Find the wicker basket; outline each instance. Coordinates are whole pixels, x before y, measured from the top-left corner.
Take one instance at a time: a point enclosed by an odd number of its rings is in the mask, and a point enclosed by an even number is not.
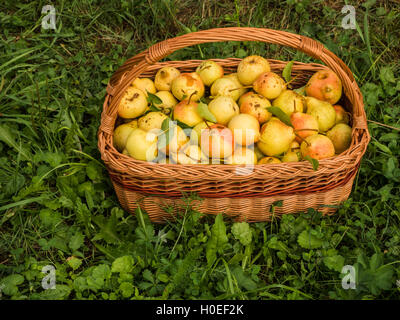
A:
[[[203,214],[213,214],[224,213],[238,220],[257,221],[268,221],[271,217],[271,205],[277,201],[283,201],[283,205],[275,208],[274,214],[278,216],[282,214],[301,212],[311,208],[317,209],[327,214],[332,213],[337,209],[329,205],[336,205],[347,199],[350,193],[355,175],[370,138],[368,131],[362,96],[358,86],[351,72],[344,62],[318,42],[307,37],[281,31],[257,28],[243,28],[234,27],[205,30],[184,35],[155,44],[147,50],[126,61],[112,77],[108,85],[98,135],[98,145],[102,159],[106,165],[121,205],[126,210],[133,213],[138,204],[147,211],[152,221],[161,222],[171,218],[171,207],[181,207],[183,194],[195,193],[203,199],[193,204]],[[136,77],[153,77],[158,70],[165,66],[174,66],[182,72],[192,72],[200,64],[201,60],[157,62],[173,52],[185,47],[203,43],[223,41],[259,41],[292,47],[320,60],[337,73],[343,84],[343,96],[340,102],[352,115],[352,141],[349,149],[337,156],[319,161],[319,169],[315,172],[308,161],[279,164],[257,165],[251,170],[235,165],[192,165],[158,164],[136,160],[120,153],[113,146],[113,132],[117,118],[117,106],[124,92]],[[327,67],[320,64],[295,62],[291,73],[298,76],[293,84],[303,86],[313,73]],[[234,72],[241,59],[232,58],[228,59],[213,59],[222,65],[226,72]],[[287,62],[268,59],[273,72],[281,73]]]

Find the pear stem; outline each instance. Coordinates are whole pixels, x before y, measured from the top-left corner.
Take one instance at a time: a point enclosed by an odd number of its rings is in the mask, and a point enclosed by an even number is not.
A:
[[[295,132],[306,131],[314,131],[318,132],[320,130],[316,129],[310,129],[305,128],[301,129],[298,129],[294,130]]]
[[[305,140],[305,139],[300,136],[295,132],[296,137],[298,137],[301,141],[306,143],[308,147],[309,146],[311,145]]]
[[[301,75],[298,75],[296,76],[289,81],[284,84],[287,85],[294,81],[294,80],[300,76]]]
[[[194,91],[189,97],[187,105],[190,104],[190,101],[193,95],[197,93],[197,91]]]
[[[244,86],[240,87],[227,90],[230,92],[237,90],[242,89],[252,88],[254,86]]]

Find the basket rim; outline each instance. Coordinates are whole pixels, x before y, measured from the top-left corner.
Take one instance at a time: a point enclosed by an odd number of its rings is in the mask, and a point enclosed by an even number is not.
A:
[[[248,179],[254,177],[271,177],[271,173],[288,174],[297,176],[314,177],[343,171],[357,166],[365,152],[370,138],[367,126],[364,106],[361,93],[356,82],[352,82],[343,93],[357,110],[353,110],[353,117],[356,112],[361,114],[353,122],[351,147],[343,153],[327,159],[319,160],[319,170],[315,172],[307,161],[269,165],[255,165],[252,174],[239,177],[234,172],[240,166],[234,165],[205,165],[157,164],[134,159],[117,152],[112,143],[112,134],[116,119],[115,105],[130,76],[136,72],[138,77],[145,72],[154,71],[166,65],[179,64],[183,67],[189,64],[199,63],[203,60],[168,61],[162,62],[150,61],[147,55],[151,48],[130,59],[115,73],[120,75],[119,81],[115,82],[115,77],[113,84],[109,83],[104,103],[100,127],[98,133],[98,145],[102,160],[104,161],[108,170],[119,174],[128,175],[135,178],[154,176],[154,179],[165,179],[182,175],[181,181],[186,180],[198,180],[203,176],[214,177],[218,179]],[[293,70],[302,68],[321,69],[329,67],[323,64],[294,61]],[[272,59],[267,59],[271,64],[271,68],[281,66],[288,62]],[[236,63],[242,59],[237,58],[215,59],[214,60]],[[346,77],[346,81],[352,81],[352,74]],[[341,75],[349,70],[346,65],[345,71],[341,70]],[[322,52],[330,52],[322,46]],[[303,40],[303,36],[290,34],[298,37]],[[318,59],[318,55],[310,54]],[[110,105],[114,104],[114,110]],[[132,61],[135,62],[132,67]],[[178,38],[168,39],[173,40]]]
[[[196,164],[163,164],[144,161],[135,159],[127,156],[117,151],[112,143],[106,145],[101,153],[103,161],[107,158],[106,165],[114,171],[123,172],[127,169],[132,168],[132,164],[140,166],[144,168],[152,170],[155,165],[161,168],[169,168],[173,170],[186,171],[186,169],[191,170],[195,168],[202,172],[212,169],[223,167],[225,172],[233,173],[240,165],[235,165],[223,164],[225,165],[212,164],[203,166]],[[332,171],[332,165],[340,172],[343,168],[343,164],[347,164],[350,160],[354,160],[354,154],[360,156],[364,154],[365,150],[360,150],[361,142],[348,149],[343,153],[327,159],[319,160],[319,166],[318,171],[314,171],[311,165],[307,161],[297,162],[293,162],[274,164],[255,165],[254,170],[254,174],[245,176],[249,178],[262,174],[270,176],[269,169],[266,173],[262,168],[288,168],[297,169],[297,172],[290,174],[308,176],[316,174],[314,173],[322,174],[326,171]],[[174,63],[183,63],[188,64],[195,63],[200,64],[201,60],[186,60],[184,61],[172,61],[160,62],[153,65],[151,70],[157,70],[162,67]],[[300,69],[303,67],[309,67],[321,69],[327,69],[325,65],[314,63],[293,62],[293,70]],[[127,163],[126,168],[119,168],[114,165],[122,160]],[[213,59],[220,61],[228,61],[237,62],[241,60],[237,58],[228,58],[226,59]],[[282,61],[274,59],[266,59],[272,62],[271,65],[282,64]],[[105,102],[113,96],[109,93],[107,93]],[[352,143],[354,143],[354,130],[358,130],[353,127]],[[135,176],[141,176],[140,172],[135,171]],[[228,179],[235,178],[231,175],[224,178]],[[101,136],[101,130],[97,135]],[[164,177],[170,177],[169,173]],[[185,174],[185,181],[188,178]],[[147,177],[147,174],[142,175]],[[358,161],[354,161],[356,164]]]

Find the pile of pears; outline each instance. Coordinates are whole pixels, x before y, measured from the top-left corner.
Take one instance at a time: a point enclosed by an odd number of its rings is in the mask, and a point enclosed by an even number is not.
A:
[[[288,81],[287,76],[272,72],[268,60],[260,56],[252,55],[241,60],[235,73],[226,73],[222,65],[212,60],[202,61],[194,72],[182,72],[170,65],[159,69],[154,78],[136,78],[124,94],[118,106],[118,126],[114,129],[113,141],[114,147],[120,152],[137,160],[168,164],[228,164],[241,165],[270,164],[329,158],[341,153],[350,147],[353,132],[349,125],[350,114],[338,103],[342,95],[342,83],[338,76],[328,68],[317,71],[311,76],[305,86],[298,88],[292,88],[292,79]]]

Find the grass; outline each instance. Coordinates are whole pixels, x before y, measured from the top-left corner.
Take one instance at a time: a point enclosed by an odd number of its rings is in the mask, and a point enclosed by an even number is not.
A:
[[[399,107],[400,103],[399,53],[400,5],[394,1],[368,1],[356,7],[357,30],[341,29],[341,8],[345,4],[332,1],[179,1],[56,1],[57,30],[41,30],[43,1],[22,2],[5,0],[0,5],[1,36],[0,43],[0,275],[1,299],[344,299],[395,299],[400,290],[396,282],[400,277],[400,167]],[[145,212],[138,210],[136,216],[127,215],[120,207],[97,149],[97,132],[106,85],[111,75],[125,60],[160,40],[193,31],[225,26],[245,26],[266,27],[299,33],[318,40],[344,60],[353,72],[363,93],[372,139],[356,179],[351,196],[339,209],[336,215],[325,217],[313,210],[269,223],[240,224],[212,217],[200,221],[200,215],[191,206],[191,197],[174,223],[152,226]],[[292,49],[258,43],[234,43],[228,42],[189,47],[171,54],[166,60],[241,57],[254,53],[281,60],[315,61]],[[343,265],[353,265],[357,272],[357,289],[342,289]],[[56,268],[56,290],[43,290],[41,283],[46,274],[40,272],[48,264]]]

